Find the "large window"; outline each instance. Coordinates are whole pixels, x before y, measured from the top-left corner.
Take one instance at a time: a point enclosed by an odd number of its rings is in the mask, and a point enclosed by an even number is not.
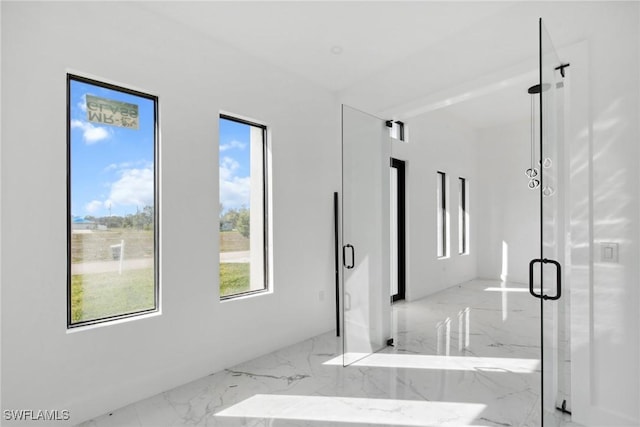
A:
[[[459,254],[467,254],[469,250],[468,243],[468,183],[466,178],[459,177],[458,181],[459,193],[458,191],[459,199],[458,226]]]
[[[255,123],[222,114],[219,120],[219,178],[220,200],[220,267],[219,272],[220,294],[221,300],[267,290],[267,212],[266,203],[267,182],[266,127]]]
[[[150,95],[68,74],[67,85],[68,225],[68,285],[68,327],[74,327],[156,311],[158,306],[158,240],[156,183],[157,123],[157,98]]]
[[[437,174],[436,202],[437,208],[437,256],[441,258],[448,256],[448,220],[446,184],[446,173],[438,171]]]

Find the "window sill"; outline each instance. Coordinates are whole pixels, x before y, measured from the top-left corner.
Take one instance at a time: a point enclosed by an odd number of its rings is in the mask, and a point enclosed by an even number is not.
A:
[[[114,325],[127,323],[139,320],[153,318],[161,315],[162,314],[161,310],[157,310],[152,312],[128,316],[126,317],[110,320],[101,321],[97,323],[95,323],[79,326],[67,326],[67,334],[77,333],[95,329],[100,328],[106,327]]]
[[[226,303],[234,301],[244,300],[258,297],[266,295],[270,295],[273,294],[273,291],[269,289],[261,290],[252,292],[224,297],[221,297],[219,300],[220,303]]]

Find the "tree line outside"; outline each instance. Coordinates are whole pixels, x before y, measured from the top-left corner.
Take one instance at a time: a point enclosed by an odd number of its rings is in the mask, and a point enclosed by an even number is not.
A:
[[[225,213],[224,207],[221,203],[220,208],[220,232],[236,230],[244,237],[249,238],[250,236],[250,211],[247,207],[242,207],[238,209],[228,209]]]
[[[154,221],[154,210],[153,206],[145,206],[141,211],[139,210],[134,214],[128,214],[124,216],[110,215],[109,216],[97,217],[90,215],[85,216],[84,219],[95,222],[98,225],[103,225],[109,228],[128,228],[140,230],[152,230]]]
[[[154,221],[154,208],[151,206],[146,206],[141,210],[134,214],[128,214],[124,216],[112,215],[100,217],[89,215],[84,216],[84,219],[109,228],[130,228],[140,230],[152,230]],[[220,209],[219,231],[238,231],[244,238],[250,238],[250,209],[243,207],[236,209],[229,209],[223,212],[223,207],[221,204]]]

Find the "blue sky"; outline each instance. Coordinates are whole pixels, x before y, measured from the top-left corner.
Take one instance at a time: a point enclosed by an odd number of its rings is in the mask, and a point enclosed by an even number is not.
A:
[[[71,214],[77,216],[99,216],[132,214],[147,205],[153,205],[154,189],[154,104],[152,100],[77,81],[72,80],[70,94],[71,124]],[[87,94],[138,105],[139,119],[139,130],[88,122],[87,118],[85,97]]]
[[[153,204],[154,190],[154,106],[152,100],[81,82],[72,80],[70,96],[71,120],[71,215],[83,217],[90,215],[97,217],[112,215],[124,216],[142,210],[144,206]],[[225,210],[249,207],[250,195],[250,126],[221,118],[219,122],[219,142],[220,200]],[[88,122],[85,98],[87,94],[138,105],[139,117],[139,130]]]
[[[223,206],[224,211],[245,207],[249,208],[250,200],[250,126],[245,124],[221,118],[219,122],[219,142],[220,202]]]

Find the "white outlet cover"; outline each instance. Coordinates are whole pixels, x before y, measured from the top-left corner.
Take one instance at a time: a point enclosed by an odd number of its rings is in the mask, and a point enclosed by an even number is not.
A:
[[[619,247],[618,243],[606,242],[600,243],[601,252],[601,256],[600,258],[601,262],[610,263],[618,263],[619,255]]]

